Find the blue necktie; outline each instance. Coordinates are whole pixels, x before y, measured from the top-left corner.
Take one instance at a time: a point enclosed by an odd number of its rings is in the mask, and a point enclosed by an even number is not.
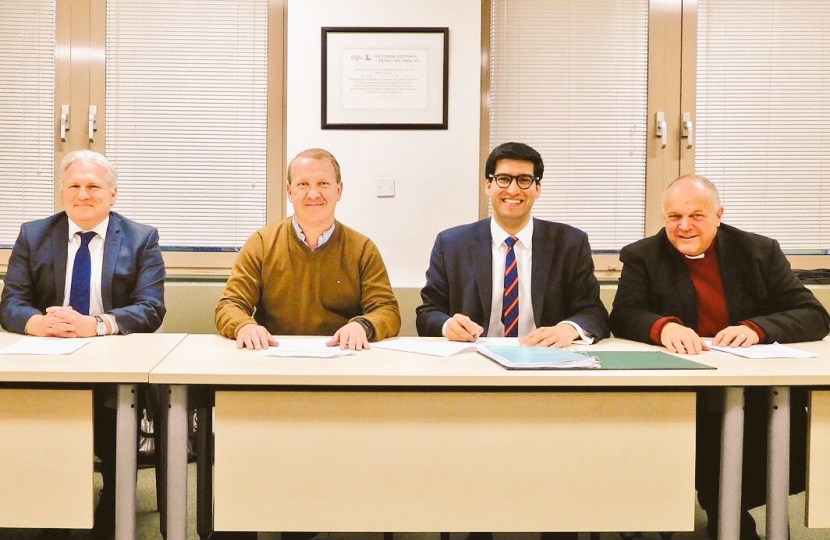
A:
[[[518,337],[518,316],[519,312],[518,283],[518,274],[516,261],[515,257],[514,246],[518,239],[514,236],[510,236],[504,241],[507,245],[507,251],[505,265],[503,306],[502,319],[505,337]]]
[[[77,233],[81,239],[81,244],[76,254],[73,267],[70,294],[69,305],[82,314],[89,315],[91,270],[91,258],[89,248],[89,244],[91,240],[97,234],[94,232],[86,232],[84,233]]]

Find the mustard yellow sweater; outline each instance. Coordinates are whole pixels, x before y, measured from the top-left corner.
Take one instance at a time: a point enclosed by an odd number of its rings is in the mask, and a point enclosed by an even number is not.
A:
[[[337,222],[331,238],[323,245],[312,251],[297,237],[290,217],[257,231],[244,244],[232,269],[225,291],[215,311],[216,326],[222,335],[235,339],[239,328],[245,324],[254,323],[262,325],[275,335],[332,335],[341,327],[357,316],[366,318],[374,328],[374,341],[397,335],[400,328],[400,316],[397,301],[392,291],[386,269],[376,245],[367,237]]]

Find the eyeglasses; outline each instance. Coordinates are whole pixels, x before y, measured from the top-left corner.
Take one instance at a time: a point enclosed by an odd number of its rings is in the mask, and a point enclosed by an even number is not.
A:
[[[490,174],[487,179],[495,182],[499,188],[508,188],[514,179],[520,189],[527,189],[532,186],[534,182],[538,182],[539,178],[529,175],[521,175],[515,176],[507,174],[495,174],[497,175]]]

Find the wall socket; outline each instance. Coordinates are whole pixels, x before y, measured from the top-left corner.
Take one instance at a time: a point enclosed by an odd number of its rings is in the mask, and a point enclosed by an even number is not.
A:
[[[376,194],[378,198],[387,197],[395,197],[395,179],[392,177],[377,177],[376,182]]]

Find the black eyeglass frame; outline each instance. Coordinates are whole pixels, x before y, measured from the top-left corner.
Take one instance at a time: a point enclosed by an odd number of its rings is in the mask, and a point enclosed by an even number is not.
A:
[[[521,175],[515,176],[507,174],[491,174],[486,178],[490,181],[495,181],[497,186],[503,189],[508,188],[513,181],[516,181],[517,186],[522,189],[528,189],[535,183],[539,183],[541,178],[530,175]],[[505,183],[498,179],[507,177],[510,180]],[[530,178],[530,180],[524,182],[525,186],[521,180],[525,180]]]

